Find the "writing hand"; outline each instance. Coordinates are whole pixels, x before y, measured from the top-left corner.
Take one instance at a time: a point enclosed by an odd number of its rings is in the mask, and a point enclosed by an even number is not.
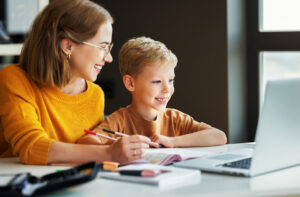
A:
[[[131,136],[127,136],[119,138],[118,139],[118,140],[111,145],[110,146],[110,150],[112,158],[112,161],[117,161],[121,163],[125,163],[141,159],[145,156],[145,149],[149,148],[150,139],[144,136],[138,135],[135,135]]]

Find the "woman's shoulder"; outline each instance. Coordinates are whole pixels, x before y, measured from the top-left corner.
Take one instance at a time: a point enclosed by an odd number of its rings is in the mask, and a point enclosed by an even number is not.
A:
[[[1,77],[9,77],[20,76],[24,76],[24,78],[26,74],[24,70],[18,65],[8,65],[6,66],[1,69],[0,68],[0,73]]]
[[[34,98],[35,90],[38,89],[34,82],[30,79],[26,73],[20,66],[16,65],[10,65],[0,69],[0,82],[1,96],[6,96],[7,98],[11,96],[25,99],[26,100],[31,100]]]
[[[103,90],[99,85],[87,80],[86,80],[89,91],[97,94],[104,95],[104,91]]]
[[[0,70],[0,83],[3,84],[18,84],[20,83],[24,85],[25,83],[29,83],[30,81],[30,80],[27,75],[25,71],[18,65],[10,65],[6,66],[1,69]]]

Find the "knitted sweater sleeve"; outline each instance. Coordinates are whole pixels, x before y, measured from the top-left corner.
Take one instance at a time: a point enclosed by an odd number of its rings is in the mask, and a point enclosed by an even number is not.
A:
[[[0,114],[3,131],[3,135],[5,139],[10,145],[12,148],[14,155],[18,156],[23,163],[28,164],[47,164],[49,148],[52,141],[48,136],[41,125],[38,108],[37,107],[34,94],[35,94],[33,87],[34,83],[27,78],[25,73],[21,71],[15,72],[18,69],[4,68],[0,70]]]

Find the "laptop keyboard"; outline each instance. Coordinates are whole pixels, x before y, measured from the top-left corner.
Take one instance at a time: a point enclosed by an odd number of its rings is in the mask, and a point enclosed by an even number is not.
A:
[[[211,157],[211,159],[222,160],[232,160],[241,158],[245,155],[236,154],[232,154],[226,153],[227,154],[216,155],[218,156]]]
[[[226,163],[221,166],[225,167],[238,168],[246,169],[250,169],[251,163],[252,158],[247,158],[245,159],[244,159],[232,162]]]

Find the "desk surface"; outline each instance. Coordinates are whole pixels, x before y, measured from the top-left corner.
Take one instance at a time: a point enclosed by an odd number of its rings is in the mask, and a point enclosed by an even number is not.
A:
[[[270,196],[274,195],[279,196],[296,195],[300,195],[300,166],[295,167],[255,177],[250,178],[216,174],[202,172],[201,181],[197,184],[167,189],[159,188],[154,186],[122,182],[98,178],[92,182],[53,193],[45,196],[96,196],[114,196],[118,197],[123,196],[129,196],[133,197],[140,196],[161,196],[165,197],[188,196],[252,196]],[[53,172],[58,169],[63,169],[66,167],[48,166],[34,166],[21,164],[17,158],[7,158],[3,159],[0,159],[0,173],[6,173],[29,172],[37,176],[41,176],[48,173]],[[196,148],[192,148],[192,150],[199,150],[213,152],[222,152],[242,148],[251,148],[255,146],[253,143],[246,143],[244,144],[230,144],[216,147]]]

